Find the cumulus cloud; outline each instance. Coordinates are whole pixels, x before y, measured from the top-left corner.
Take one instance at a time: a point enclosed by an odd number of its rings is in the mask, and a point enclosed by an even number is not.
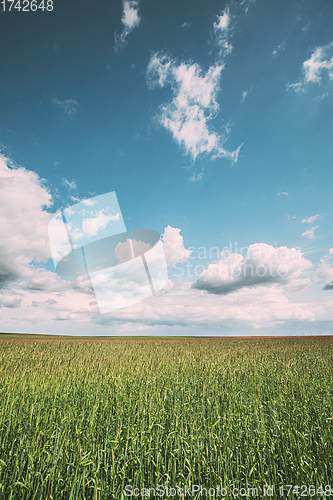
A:
[[[135,0],[123,0],[123,14],[121,20],[123,25],[123,29],[120,35],[115,32],[115,52],[127,45],[127,38],[134,28],[138,27],[140,23],[141,19],[139,15],[139,2]]]
[[[323,263],[321,266],[320,273],[320,277],[326,281],[326,282],[323,287],[324,290],[333,290],[333,270],[332,266],[327,263]]]
[[[233,333],[238,328],[252,329],[301,326],[297,333],[302,333],[303,327],[316,321],[333,321],[333,296],[329,293],[319,299],[315,296],[309,298],[309,293],[294,295],[291,299],[284,288],[276,284],[269,286],[245,287],[227,295],[214,295],[201,290],[191,289],[191,284],[181,281],[173,282],[169,280],[167,286],[156,294],[135,305],[103,315],[98,314],[97,304],[92,296],[84,293],[76,294],[71,290],[56,295],[56,303],[48,303],[50,296],[45,292],[36,292],[32,300],[31,294],[24,292],[21,307],[15,309],[15,319],[13,320],[13,309],[3,308],[1,312],[2,324],[6,331],[17,331],[18,324],[22,331],[63,333],[66,323],[66,333],[81,335],[110,335],[110,326],[113,334],[157,334],[186,335],[197,334],[206,335],[210,333],[220,335]],[[34,300],[35,307],[31,307]]]
[[[324,317],[333,319],[333,309],[328,309],[326,303],[322,308],[321,304],[309,303],[301,299],[297,300],[289,300],[283,288],[276,284],[272,284],[269,288],[262,286],[241,288],[229,295],[207,294],[205,291],[191,288],[191,284],[180,281],[175,282],[169,282],[169,286],[148,299],[122,310],[115,311],[105,316],[96,316],[92,319],[98,324],[115,325],[119,322],[130,322],[137,326],[141,324],[150,326],[163,325],[190,327],[192,333],[194,327],[203,326],[206,333],[208,328],[225,326],[236,327],[258,328],[280,326],[287,322],[311,322]]]
[[[301,279],[300,277],[304,271],[312,266],[311,262],[303,257],[303,254],[298,249],[284,247],[274,248],[273,246],[263,243],[258,243],[249,246],[245,259],[241,254],[235,253],[231,253],[222,255],[220,260],[209,265],[200,275],[198,280],[194,283],[192,287],[199,290],[204,290],[212,294],[216,294],[225,295],[240,289],[247,287],[255,287],[259,285],[269,285],[278,284],[286,286],[290,289],[309,285],[309,281],[307,278]]]
[[[305,89],[303,88],[310,83],[321,84],[326,75],[330,83],[333,79],[333,41],[332,43],[321,47],[317,47],[311,55],[309,59],[303,62],[302,68],[303,76],[301,81],[293,84],[288,84],[286,88],[292,88],[298,92]]]
[[[169,281],[164,289],[148,299],[129,307],[103,316],[98,314],[98,308],[90,280],[86,275],[72,281],[63,279],[55,273],[31,264],[49,259],[49,252],[47,228],[51,215],[44,209],[51,205],[51,196],[36,173],[11,166],[5,158],[0,159],[0,225],[2,237],[0,241],[0,265],[2,286],[11,284],[11,290],[7,289],[5,294],[0,294],[2,324],[8,330],[14,331],[22,328],[26,331],[38,331],[60,333],[63,327],[57,325],[65,320],[69,326],[68,333],[82,334],[84,327],[87,334],[109,333],[108,324],[114,325],[113,331],[138,330],[169,325],[172,330],[176,324],[186,328],[217,328],[221,325],[240,326],[255,328],[278,326],[287,322],[333,320],[333,303],[330,297],[309,303],[301,299],[290,301],[286,294],[308,284],[307,278],[302,275],[311,265],[298,250],[282,248],[278,249],[260,244],[251,246],[245,259],[236,254],[224,255],[220,262],[226,264],[227,278],[218,276],[212,284],[212,290],[198,287],[180,280],[176,282]],[[163,238],[169,268],[177,262],[186,262],[193,252],[186,248],[180,229],[167,226]],[[332,271],[328,265],[320,270],[328,291],[333,283]],[[232,280],[230,276],[238,263],[241,273]],[[259,281],[265,278],[262,272],[264,265],[269,269],[266,281]],[[251,263],[258,279],[253,282],[250,270]],[[274,275],[280,270],[281,276]],[[204,272],[198,279],[203,280]],[[237,285],[231,290],[234,281]],[[14,276],[16,281],[9,282]],[[105,330],[98,330],[105,325]],[[12,274],[10,279],[8,269]]]
[[[73,280],[64,280],[55,273],[41,267],[37,264],[50,258],[47,228],[51,216],[46,209],[51,206],[52,200],[50,194],[37,174],[12,165],[6,158],[0,157],[0,281],[1,285],[0,301],[2,324],[7,331],[38,331],[59,333],[64,330],[59,321],[68,323],[68,333],[81,333],[84,327],[87,334],[109,333],[108,324],[116,325],[113,331],[138,330],[169,325],[171,329],[176,325],[186,328],[204,327],[234,326],[241,325],[253,328],[278,326],[287,322],[333,321],[333,298],[329,292],[318,300],[288,299],[287,293],[300,290],[308,284],[307,271],[312,266],[297,249],[277,248],[262,244],[251,245],[245,259],[237,254],[224,254],[220,261],[212,264],[213,276],[208,275],[209,266],[199,277],[199,282],[206,276],[206,287],[197,287],[181,280],[175,282],[169,281],[163,290],[143,301],[125,309],[102,316],[98,314],[98,308],[90,280],[86,275]],[[163,237],[169,268],[177,262],[187,262],[193,252],[186,248],[180,229],[167,226]],[[324,287],[327,291],[333,288],[333,274],[331,261],[333,254],[332,248],[324,260],[316,277],[325,281]],[[218,271],[224,264],[226,268],[220,277]],[[210,283],[210,288],[207,287],[207,280],[215,280]],[[254,272],[254,282],[251,273],[251,265]],[[240,271],[234,274],[237,264]],[[264,276],[265,265],[269,272]],[[105,330],[98,329],[105,323]]]
[[[73,118],[77,114],[80,109],[80,104],[75,100],[74,99],[60,100],[56,98],[53,98],[52,101],[53,103],[58,105],[61,109],[62,108],[65,114],[68,118]]]
[[[20,307],[22,301],[22,297],[21,297],[17,295],[6,295],[4,296],[0,296],[0,309],[3,307],[10,308],[12,308],[11,309]]]
[[[49,299],[43,302],[40,302],[33,300],[31,304],[33,308],[34,307],[40,307],[44,305],[47,307],[53,306],[53,305],[57,304],[57,301],[53,299]]]
[[[34,269],[32,277],[21,284],[21,288],[24,290],[28,290],[33,292],[37,291],[59,292],[70,289],[74,286],[71,281],[62,279],[60,276],[55,273],[42,268]]]
[[[119,242],[114,250],[114,254],[117,259],[119,259],[119,264],[126,262],[135,257],[139,255],[143,255],[151,249],[152,245],[146,242],[140,240],[132,239],[126,239],[126,242]]]
[[[168,266],[172,268],[177,262],[186,263],[193,251],[185,249],[184,243],[183,236],[180,235],[180,228],[174,228],[169,225],[165,228],[163,236],[164,249]]]
[[[170,86],[173,94],[172,101],[160,107],[159,122],[164,128],[172,133],[173,137],[195,161],[198,156],[211,155],[215,157],[225,157],[234,162],[238,159],[240,147],[233,152],[227,151],[223,145],[227,137],[218,134],[210,129],[210,123],[217,114],[219,107],[216,97],[220,87],[220,81],[223,64],[214,64],[205,73],[198,64],[194,63],[177,62],[165,54],[156,52],[152,55],[147,68],[147,83],[150,88]]]
[[[309,238],[311,240],[315,238],[314,231],[319,227],[318,225],[313,227],[312,227],[306,230],[302,233],[302,236]]]
[[[50,251],[47,228],[51,215],[43,209],[52,205],[51,195],[37,174],[20,167],[14,167],[6,157],[0,156],[0,289],[12,281],[30,277],[32,272],[31,263],[46,261],[50,256]]]
[[[56,295],[56,302],[48,303],[50,296],[45,292],[35,292],[33,314],[31,309],[32,297],[26,291],[21,306],[15,310],[14,331],[18,324],[24,324],[24,329],[34,331],[62,333],[64,328],[57,323],[66,321],[66,332],[80,335],[85,334],[89,335],[110,334],[110,325],[113,333],[124,334],[128,332],[147,334],[154,332],[158,335],[167,326],[169,334],[182,334],[182,329],[186,335],[195,334],[199,327],[204,335],[213,330],[218,335],[224,334],[220,327],[228,328],[228,335],[234,327],[259,329],[289,326],[312,323],[316,321],[333,321],[333,298],[330,293],[325,297],[308,299],[308,295],[299,294],[291,300],[288,296],[285,287],[275,284],[268,286],[245,287],[227,295],[209,294],[203,290],[191,289],[191,284],[180,280],[173,282],[169,280],[166,287],[155,295],[124,309],[103,315],[98,314],[97,304],[92,295],[85,293],[73,293],[72,289]],[[13,325],[11,309],[2,308],[2,325]]]
[[[333,248],[331,248],[327,254],[320,260],[320,265],[315,274],[315,280],[323,281],[324,279],[325,283],[322,289],[327,290],[333,290],[333,265],[332,261],[333,257]]]
[[[72,285],[74,290],[82,293],[89,294],[94,294],[94,293],[91,281],[89,277],[84,275],[79,277],[74,281]]]
[[[23,311],[24,319],[31,315],[23,306],[24,299],[26,304],[28,296],[34,296],[34,300],[42,295],[47,300],[55,300],[45,296],[52,294],[62,295],[67,293],[73,295],[75,291],[87,291],[88,287],[83,285],[82,280],[71,281],[62,279],[59,275],[42,267],[51,257],[48,232],[48,225],[52,216],[46,209],[52,205],[52,198],[50,193],[36,173],[14,165],[6,158],[0,155],[0,307],[8,309],[18,309]]]

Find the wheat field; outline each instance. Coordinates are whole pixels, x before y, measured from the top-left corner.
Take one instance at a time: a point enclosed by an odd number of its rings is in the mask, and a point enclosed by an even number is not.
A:
[[[323,498],[320,488],[333,484],[333,337],[221,339],[176,338],[71,338],[0,335],[0,500],[128,499],[128,487],[141,493],[131,498],[152,498],[142,490],[162,485],[171,488],[191,487],[199,485],[209,488],[220,486],[228,489],[228,499],[233,488],[257,488],[260,493],[265,486],[274,485],[274,498],[281,498],[277,488],[286,485],[314,485],[312,498]],[[202,498],[202,492],[188,498]],[[237,498],[251,498],[247,492]],[[288,498],[299,498],[292,491]]]

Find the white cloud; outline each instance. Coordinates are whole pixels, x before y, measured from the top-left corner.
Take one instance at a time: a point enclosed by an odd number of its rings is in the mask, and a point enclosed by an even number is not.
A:
[[[302,236],[306,237],[312,240],[315,237],[314,232],[319,226],[318,225],[308,229],[302,233]]]
[[[217,15],[217,21],[213,25],[215,41],[219,51],[219,56],[223,58],[227,55],[230,54],[233,48],[229,41],[231,24],[232,17],[231,15],[229,6],[222,11],[221,15]]]
[[[20,307],[22,301],[22,297],[21,297],[17,295],[6,295],[4,296],[0,296],[0,310],[2,307],[11,308],[15,308]]]
[[[168,266],[171,267],[178,262],[186,263],[189,258],[193,250],[188,250],[185,248],[183,238],[180,234],[181,229],[171,227],[169,224],[165,229],[163,235],[164,249]]]
[[[94,295],[93,289],[91,281],[89,277],[82,275],[84,276],[80,276],[74,281],[73,285],[73,289],[82,293],[91,294],[89,295]]]
[[[138,14],[138,3],[137,1],[133,1],[125,0],[123,3],[123,13],[122,22],[127,29],[131,30],[138,26],[140,22],[140,18]]]
[[[203,172],[204,168],[201,172],[197,173],[193,173],[190,177],[190,181],[193,182],[200,182],[203,178],[204,174]]]
[[[277,195],[280,195],[278,196],[282,195],[289,196],[289,193],[284,191],[277,193]]]
[[[80,240],[85,237],[89,237],[88,238],[96,236],[100,231],[105,229],[108,224],[112,221],[119,221],[121,217],[119,213],[115,214],[106,214],[103,208],[102,210],[93,212],[94,211],[89,212],[91,215],[91,217],[83,217],[82,222],[79,217],[73,222],[68,222],[68,226],[73,242],[77,243]],[[66,209],[66,215],[70,215],[75,213],[70,207]],[[94,204],[89,202],[85,205],[92,205]]]
[[[238,158],[240,147],[233,152],[228,151],[222,146],[226,138],[209,129],[210,122],[217,114],[219,107],[216,96],[220,88],[220,80],[223,64],[212,65],[205,74],[197,63],[178,63],[165,54],[156,53],[152,54],[147,70],[147,81],[149,88],[170,86],[173,93],[173,99],[160,108],[159,121],[165,129],[169,130],[177,142],[185,148],[186,154],[190,154],[195,162],[198,156],[209,155],[216,157],[225,157],[235,162]]]
[[[322,280],[326,280],[323,288],[325,290],[333,290],[333,268],[331,264],[322,260],[320,267],[317,274],[318,279]]]
[[[279,44],[275,50],[273,50],[272,55],[276,57],[280,52],[285,51],[286,47],[286,42],[282,42],[280,45]]]
[[[121,21],[123,25],[123,29],[120,35],[115,33],[115,50],[116,52],[127,44],[127,38],[134,28],[138,27],[140,23],[141,19],[139,15],[139,2],[135,0],[123,0],[123,13]]]
[[[84,236],[91,237],[95,236],[100,230],[104,230],[110,221],[120,221],[120,213],[114,215],[110,214],[110,215],[105,214],[103,210],[101,210],[92,217],[87,218],[82,220],[82,229]]]
[[[228,27],[230,23],[230,16],[229,7],[227,7],[223,12],[222,14],[217,16],[218,20],[215,22],[213,26],[216,31],[221,32],[227,31]]]
[[[42,208],[49,207],[52,203],[50,193],[44,186],[42,181],[35,172],[29,171],[23,168],[17,168],[11,165],[10,161],[4,157],[0,155],[0,289],[13,281],[31,276],[32,269],[29,265],[32,261],[39,262],[48,260],[50,256],[50,250],[48,238],[48,222],[52,216]]]
[[[241,7],[244,7],[245,13],[247,13],[250,7],[255,4],[256,0],[242,0],[242,2],[240,4]]]
[[[242,92],[242,97],[240,103],[244,102],[248,95],[252,90],[252,88],[249,89]]]
[[[226,256],[221,256],[220,260],[209,265],[200,275],[198,280],[193,284],[193,288],[206,291],[213,294],[218,294],[225,295],[245,287],[249,287],[278,284],[286,286],[290,289],[309,285],[309,279],[300,279],[301,273],[313,265],[310,261],[304,258],[302,253],[298,249],[284,247],[274,248],[273,246],[263,243],[250,244],[245,259],[241,254],[233,253]]]
[[[304,218],[302,221],[302,223],[307,223],[311,224],[320,217],[320,214],[315,214],[317,215],[311,216],[308,218]]]
[[[41,268],[33,269],[33,274],[31,278],[21,284],[22,290],[36,291],[59,292],[66,290],[70,290],[74,284],[69,280],[65,280],[55,273],[45,269]]]
[[[84,327],[87,334],[109,333],[109,325],[113,324],[113,332],[140,331],[144,333],[146,329],[164,326],[170,327],[171,334],[175,325],[180,325],[184,328],[205,328],[218,328],[222,325],[231,327],[243,326],[252,328],[275,327],[290,323],[325,321],[333,320],[333,301],[329,293],[325,299],[308,301],[301,298],[289,300],[286,294],[306,286],[309,281],[304,272],[312,266],[297,249],[275,249],[268,245],[260,244],[252,245],[243,263],[237,254],[227,255],[223,261],[229,271],[229,278],[220,283],[220,291],[209,293],[205,290],[191,289],[191,283],[169,281],[162,291],[138,304],[103,316],[98,314],[98,308],[92,289],[90,280],[84,275],[74,281],[64,280],[55,273],[29,264],[33,262],[47,260],[49,256],[47,227],[51,216],[44,208],[51,205],[51,196],[36,173],[10,166],[8,161],[1,157],[0,166],[0,257],[1,283],[3,287],[0,296],[1,315],[3,328],[12,331],[35,331],[63,333],[62,321],[66,321],[68,333],[82,334]],[[167,226],[163,235],[165,250],[169,266],[173,266],[177,262],[187,262],[193,251],[186,249],[180,229]],[[265,264],[270,270],[266,282],[252,281],[247,270],[251,263],[257,272]],[[230,272],[239,262],[244,273],[230,294],[223,295],[232,284]],[[328,264],[321,268],[321,279],[325,279],[325,289],[330,290],[332,282],[332,271]],[[285,266],[277,280],[274,274],[280,265]],[[333,256],[333,248],[328,255]]]
[[[308,297],[308,288],[305,296],[300,293],[290,299],[285,287],[273,283],[269,286],[243,287],[232,293],[225,295],[210,294],[202,290],[191,289],[191,284],[179,280],[174,283],[170,280],[165,288],[150,298],[127,308],[103,315],[98,314],[97,304],[92,295],[90,287],[80,293],[71,289],[51,296],[50,303],[50,293],[45,291],[23,291],[21,307],[15,310],[15,320],[9,308],[2,309],[2,324],[4,329],[14,331],[24,325],[24,331],[62,333],[64,326],[58,321],[66,321],[66,332],[70,334],[87,335],[110,334],[110,325],[113,334],[131,332],[145,334],[161,334],[161,328],[168,327],[169,334],[195,334],[199,327],[204,335],[216,328],[227,328],[227,334],[232,334],[235,328],[271,328],[311,324],[317,321],[333,321],[333,298],[330,293],[325,297]],[[216,330],[215,334],[222,335],[224,330]],[[185,329],[183,333],[179,328]]]
[[[321,101],[325,98],[329,96],[329,92],[324,92],[324,93],[318,96],[314,99],[316,102],[320,102]]]
[[[52,101],[55,104],[59,105],[60,108],[62,108],[65,114],[68,118],[74,118],[74,117],[78,112],[80,108],[80,104],[75,100],[74,99],[60,100],[56,98],[53,98]]]
[[[218,49],[219,53],[219,58],[223,60],[226,56],[232,52],[233,48],[230,42],[233,30],[233,25],[237,21],[242,10],[247,13],[251,5],[255,4],[255,0],[244,0],[238,5],[235,3],[231,3],[218,15],[215,17],[217,18],[213,25],[214,42]]]
[[[244,102],[248,94],[248,91],[243,91],[242,93],[242,97],[241,102]]]
[[[316,321],[333,321],[333,298],[329,292],[326,297],[308,299],[299,293],[290,300],[283,287],[273,284],[269,287],[259,286],[251,288],[245,287],[227,295],[216,295],[191,288],[191,283],[179,281],[174,283],[170,280],[163,290],[143,301],[127,308],[103,315],[99,315],[96,302],[91,294],[75,292],[70,290],[57,294],[54,299],[48,292],[35,291],[33,295],[30,291],[23,291],[21,307],[15,309],[15,316],[13,320],[13,309],[3,308],[1,312],[3,328],[7,331],[22,331],[63,333],[65,320],[67,334],[89,335],[110,334],[110,326],[112,326],[112,334],[124,334],[128,331],[134,334],[161,334],[161,328],[168,327],[171,335],[175,333],[188,335],[195,334],[198,327],[205,334],[217,328],[227,328],[226,334],[232,334],[235,328],[270,328],[308,324],[312,324]],[[224,330],[216,330],[216,334],[222,335]],[[185,329],[182,333],[179,328]]]
[[[233,327],[241,325],[252,328],[273,327],[298,322],[333,321],[333,296],[328,292],[326,296],[303,299],[299,292],[310,283],[306,271],[312,266],[297,249],[276,248],[262,244],[252,245],[243,263],[237,254],[226,255],[220,262],[228,263],[226,268],[230,271],[240,262],[243,273],[232,293],[223,294],[233,283],[231,279],[223,281],[218,292],[209,293],[205,290],[191,289],[191,284],[180,280],[174,283],[170,280],[162,291],[138,304],[103,316],[99,315],[90,280],[85,276],[72,280],[64,280],[57,274],[37,266],[39,262],[45,262],[50,256],[47,227],[52,215],[45,210],[52,202],[50,194],[36,173],[14,167],[4,157],[0,157],[0,279],[1,287],[0,300],[2,328],[7,331],[22,331],[63,333],[63,323],[59,321],[66,321],[66,332],[82,334],[84,327],[87,334],[110,333],[109,323],[114,325],[112,332],[131,331],[136,330],[144,333],[146,329],[170,325],[171,334],[175,325],[191,329],[185,331],[193,333],[195,327],[218,328],[222,325]],[[163,238],[169,267],[178,262],[187,262],[193,252],[186,248],[179,228],[166,227]],[[329,290],[333,288],[333,274],[329,260],[333,255],[331,248],[317,275],[317,279],[325,279],[324,289]],[[266,265],[269,270],[266,282],[252,281],[248,270],[251,263],[256,272]],[[290,301],[287,294],[298,291],[297,297]],[[275,272],[282,266],[282,275],[276,279]]]
[[[95,203],[95,201],[91,199],[81,199],[80,197],[76,196],[72,196],[70,197],[71,201],[77,202],[81,202],[86,205],[89,206],[93,206]],[[69,209],[70,208],[65,209],[68,211]]]
[[[333,56],[329,58],[329,54],[333,52],[333,43],[326,46],[316,48],[309,59],[304,62],[303,65],[304,78],[306,82],[320,83],[322,78],[322,73],[326,70],[331,81],[333,78]]]
[[[192,25],[192,23],[186,22],[185,22],[179,27],[182,28],[190,28]]]
[[[143,254],[151,249],[153,247],[150,244],[140,240],[131,239],[126,239],[126,242],[119,242],[116,247],[114,251],[115,257],[119,259],[119,264],[126,262],[133,258]]]
[[[40,264],[48,261],[51,257],[48,230],[48,225],[53,215],[44,210],[52,205],[52,199],[51,195],[37,174],[20,167],[14,167],[7,158],[0,156],[0,307],[11,308],[19,308],[24,297],[44,293],[54,293],[61,294],[82,288],[82,280],[71,281],[63,279],[55,273],[43,268]]]
[[[93,206],[96,202],[95,200],[89,199],[81,199],[83,200],[79,200],[83,203],[88,206]]]
[[[298,92],[303,91],[305,86],[311,83],[321,84],[324,77],[327,76],[330,83],[333,79],[333,41],[332,43],[321,47],[317,47],[311,55],[309,59],[303,62],[302,69],[303,73],[303,77],[301,81],[293,84],[288,84],[286,88],[292,88]],[[322,94],[322,98],[326,97],[326,93]]]
[[[324,280],[325,282],[323,289],[326,290],[333,290],[333,268],[332,264],[333,252],[333,248],[330,248],[328,254],[321,258],[320,265],[318,269],[315,274],[315,280],[320,280],[318,281]]]
[[[63,179],[63,183],[69,190],[73,190],[76,189],[77,185],[75,180],[69,181],[69,180],[65,178]]]
[[[309,228],[302,233],[302,236],[309,238],[310,240],[314,239],[315,236],[314,231],[319,227],[318,225],[316,226]],[[305,223],[311,224],[314,222],[320,217],[320,214],[317,214],[304,219],[300,222]]]
[[[269,288],[262,286],[240,289],[229,295],[213,295],[200,290],[191,289],[191,284],[179,281],[175,283],[169,282],[169,289],[164,289],[152,297],[125,309],[116,311],[108,315],[93,318],[97,323],[109,325],[121,320],[124,324],[131,321],[136,325],[164,325],[190,327],[189,333],[193,333],[193,327],[203,326],[207,334],[207,328],[229,326],[228,333],[235,327],[260,328],[282,326],[286,323],[312,322],[316,320],[333,318],[333,310],[315,302],[307,302],[301,299],[297,300],[289,300],[283,288],[273,283]]]
[[[213,25],[213,42],[219,51],[214,63],[205,71],[195,62],[179,62],[175,59],[171,59],[167,54],[156,52],[152,54],[146,73],[148,87],[152,89],[157,86],[161,88],[170,86],[174,97],[167,104],[160,106],[159,122],[166,130],[170,131],[177,143],[185,148],[185,153],[191,155],[193,162],[199,157],[210,155],[213,159],[219,157],[225,157],[234,163],[238,160],[241,144],[233,153],[223,148],[229,133],[225,126],[226,135],[211,129],[211,122],[216,116],[219,110],[219,105],[217,101],[217,95],[220,89],[221,73],[225,66],[225,58],[233,50],[230,41],[233,29],[232,24],[237,15],[231,13],[231,9],[228,5],[217,17]],[[239,7],[247,12],[250,6],[256,0],[244,0],[237,6],[233,6],[234,11]],[[245,99],[249,90],[243,93],[243,100]],[[200,180],[194,174],[191,180]]]
[[[288,84],[287,83],[286,88],[287,90],[291,89],[294,90],[298,93],[300,92],[304,92],[303,85],[301,82],[296,82],[298,83]]]

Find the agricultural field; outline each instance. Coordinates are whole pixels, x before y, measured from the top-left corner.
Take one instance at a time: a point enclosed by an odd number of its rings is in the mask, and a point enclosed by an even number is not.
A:
[[[192,339],[185,338],[71,338],[2,335],[0,342],[0,500],[123,499],[130,498],[152,498],[158,485],[166,487],[164,498],[206,498],[204,489],[189,495],[174,495],[175,488],[192,488],[195,484],[207,489],[220,487],[223,494],[219,498],[252,498],[257,487],[259,498],[281,498],[281,486],[299,485],[299,491],[282,489],[284,498],[299,498],[301,492],[308,498],[329,498],[328,484],[333,487],[333,337]],[[311,490],[301,490],[301,485],[314,485]],[[273,495],[262,492],[273,485]]]

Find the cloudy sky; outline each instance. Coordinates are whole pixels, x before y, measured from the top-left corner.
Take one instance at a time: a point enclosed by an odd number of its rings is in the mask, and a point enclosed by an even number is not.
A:
[[[21,11],[8,1],[1,4],[0,21],[0,331],[84,335],[264,335],[333,333],[333,108],[333,3],[329,0],[244,0],[226,1],[103,0],[94,4],[85,0],[67,2],[53,1],[53,10]],[[161,234],[168,264],[168,280],[163,289],[140,303],[101,315],[89,276],[83,274],[73,278],[56,273],[50,247],[48,225],[54,214],[83,201],[115,190],[121,211],[100,211],[82,226],[80,235],[93,236],[97,224],[101,227],[151,228]]]

